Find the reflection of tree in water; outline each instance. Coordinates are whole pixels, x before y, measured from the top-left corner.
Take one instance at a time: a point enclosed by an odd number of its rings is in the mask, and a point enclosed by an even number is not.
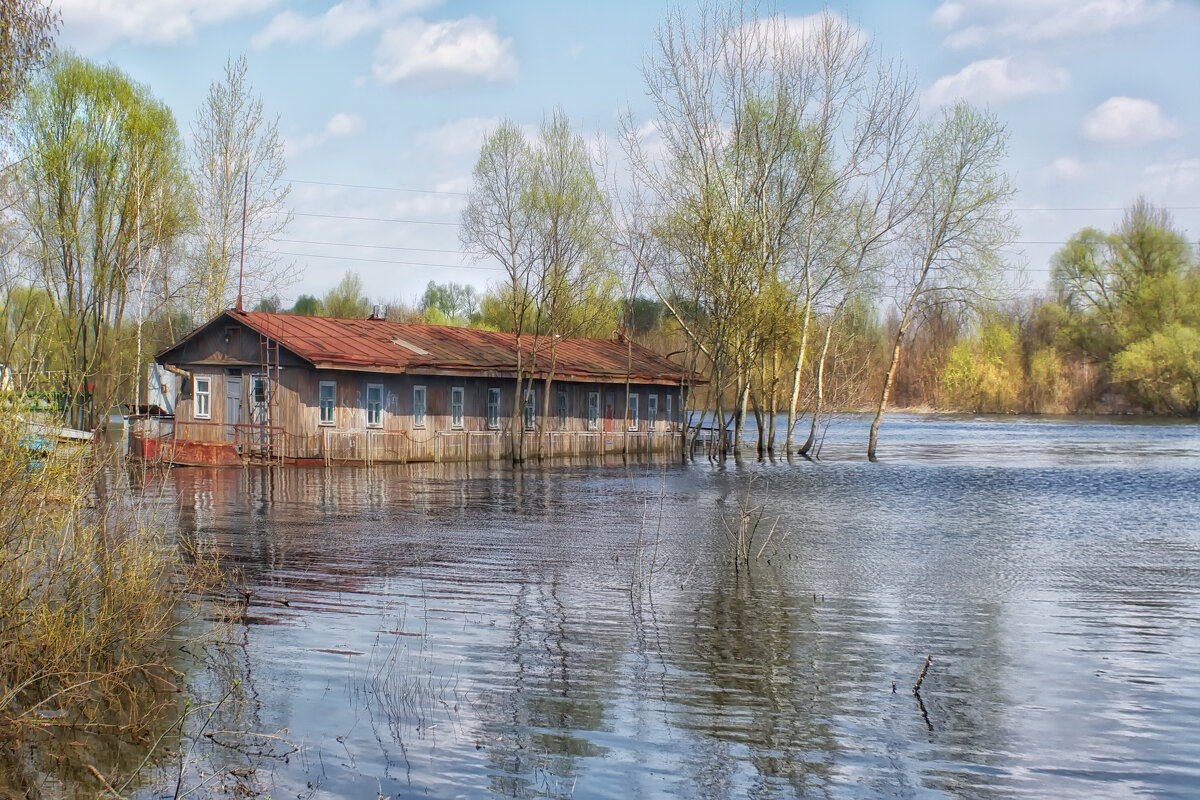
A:
[[[481,708],[483,741],[492,769],[490,788],[494,793],[516,797],[571,797],[582,771],[581,759],[603,756],[606,751],[585,734],[605,729],[607,697],[618,679],[616,665],[623,647],[618,635],[588,624],[585,605],[572,602],[556,574],[540,582],[520,581],[513,599],[511,641],[508,648],[511,663],[504,690],[484,699]]]
[[[783,784],[803,796],[827,788],[840,747],[831,721],[837,712],[825,698],[821,670],[827,670],[814,603],[805,596],[793,597],[773,568],[755,565],[749,579],[732,580],[732,572],[698,600],[690,625],[675,627],[668,642],[666,656],[679,671],[670,695],[680,709],[679,727],[698,733],[694,763],[697,789],[703,797],[724,797],[748,792],[752,796],[773,796]],[[754,775],[743,773],[746,764],[753,767]]]

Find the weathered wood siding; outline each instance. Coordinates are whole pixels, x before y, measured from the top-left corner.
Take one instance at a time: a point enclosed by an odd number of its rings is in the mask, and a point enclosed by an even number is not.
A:
[[[319,370],[285,350],[278,350],[277,380],[273,382],[269,433],[254,427],[252,390],[254,377],[263,374],[263,350],[258,333],[238,323],[207,330],[184,343],[172,362],[193,376],[176,407],[175,438],[195,442],[232,442],[244,455],[267,436],[275,446],[274,453],[290,460],[351,461],[355,462],[468,461],[505,458],[512,456],[515,380],[501,377],[460,377],[343,370]],[[637,398],[637,425],[631,425],[625,383],[551,382],[546,404],[547,383],[540,379],[533,382],[535,417],[533,430],[527,430],[522,416],[516,419],[527,456],[581,456],[620,453],[667,453],[679,450],[677,433],[684,399],[680,386],[633,384],[629,393]],[[236,435],[226,426],[226,387],[230,377],[241,378],[242,392]],[[195,417],[195,378],[210,379],[210,418]],[[325,380],[336,385],[332,422],[320,423],[320,385]],[[382,386],[382,408],[378,426],[367,425],[368,385]],[[487,427],[488,399],[491,388],[500,390],[500,414],[494,430]],[[425,386],[425,423],[414,420],[414,390]],[[452,393],[456,386],[463,389],[462,422],[455,426],[452,411]],[[598,414],[595,427],[588,426],[589,395],[596,393]],[[559,416],[559,392],[567,395],[566,418]],[[649,422],[650,396],[656,397],[657,413],[654,423]],[[667,419],[667,396],[671,396],[671,419]]]

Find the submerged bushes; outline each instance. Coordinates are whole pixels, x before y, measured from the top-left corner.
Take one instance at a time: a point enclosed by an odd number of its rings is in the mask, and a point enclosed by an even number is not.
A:
[[[168,636],[181,619],[177,605],[202,576],[203,567],[184,557],[169,536],[123,493],[114,492],[112,473],[93,449],[45,442],[19,414],[0,410],[0,746],[10,761],[35,732],[117,727],[135,738],[145,738],[137,730],[173,709],[177,691],[169,663]]]

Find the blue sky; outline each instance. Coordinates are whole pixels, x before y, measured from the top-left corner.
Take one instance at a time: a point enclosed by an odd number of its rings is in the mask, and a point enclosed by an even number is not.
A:
[[[502,116],[534,128],[548,109],[561,104],[584,134],[615,133],[617,115],[626,107],[648,119],[640,69],[668,3],[632,0],[593,2],[384,0],[57,0],[64,21],[60,43],[92,58],[113,62],[172,106],[185,137],[192,117],[230,54],[247,53],[252,81],[287,141],[295,218],[277,249],[301,268],[303,276],[283,294],[324,293],[350,268],[359,272],[373,299],[413,299],[429,280],[469,282],[481,287],[498,274],[462,255],[455,226],[481,139]],[[1018,191],[1013,204],[1021,236],[1009,260],[1023,267],[1028,291],[1045,287],[1048,261],[1061,242],[1086,224],[1108,229],[1139,193],[1169,210],[1192,242],[1200,238],[1200,3],[1195,0],[949,0],[942,2],[779,3],[778,13],[799,18],[829,9],[859,28],[886,57],[900,60],[919,82],[926,115],[958,96],[991,109],[1007,124],[1011,136],[1007,170]],[[413,221],[376,221],[313,215]]]

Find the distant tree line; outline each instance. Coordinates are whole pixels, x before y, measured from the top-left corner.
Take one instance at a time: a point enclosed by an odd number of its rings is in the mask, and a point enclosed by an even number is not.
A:
[[[643,70],[654,121],[623,117],[617,147],[583,138],[562,109],[552,109],[534,133],[505,120],[483,142],[461,218],[460,243],[470,255],[500,269],[501,278],[485,288],[433,281],[417,299],[369,298],[354,271],[322,296],[303,295],[285,309],[279,295],[294,271],[272,247],[289,219],[282,142],[248,80],[245,58],[231,58],[195,115],[187,148],[168,108],[116,68],[51,50],[52,35],[30,18],[31,35],[0,67],[0,108],[7,148],[0,359],[18,372],[46,377],[77,425],[91,426],[91,410],[140,397],[140,366],[157,350],[244,295],[257,310],[361,318],[383,303],[391,320],[512,330],[553,380],[556,342],[564,336],[617,337],[652,345],[707,379],[691,395],[706,424],[740,436],[749,416],[756,418],[760,452],[819,453],[821,424],[832,410],[875,410],[867,453],[874,455],[883,412],[890,406],[985,412],[1135,411],[1185,415],[1200,414],[1196,252],[1162,212],[1140,199],[1114,231],[1082,230],[1054,258],[1052,284],[1043,298],[1017,300],[1004,288],[1002,252],[1016,235],[1006,206],[1013,190],[1002,169],[1007,133],[995,116],[960,102],[925,117],[919,113],[915,81],[836,15],[822,14],[804,30],[737,6],[668,12]],[[513,408],[522,408],[534,374],[522,363]],[[246,233],[244,281],[240,270],[243,207]],[[786,419],[777,442],[775,418]]]

